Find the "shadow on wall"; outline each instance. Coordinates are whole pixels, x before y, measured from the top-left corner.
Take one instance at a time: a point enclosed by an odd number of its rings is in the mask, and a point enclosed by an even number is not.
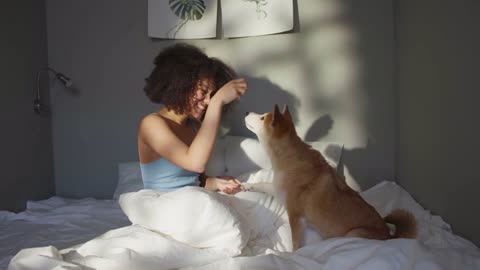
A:
[[[340,171],[346,175],[351,187],[357,190],[364,190],[383,180],[394,180],[394,164],[395,126],[393,122],[395,101],[392,83],[392,67],[387,64],[392,62],[393,33],[390,37],[390,14],[384,13],[389,7],[390,3],[378,1],[378,9],[367,9],[363,3],[352,0],[341,0],[331,7],[338,5],[339,12],[335,17],[307,20],[296,23],[297,31],[301,29],[299,37],[295,42],[299,45],[291,51],[291,56],[302,68],[304,88],[308,92],[303,94],[310,98],[299,101],[297,97],[289,93],[267,79],[263,78],[246,77],[249,83],[249,91],[241,101],[233,105],[225,116],[224,126],[227,134],[254,137],[244,126],[244,116],[247,111],[262,113],[272,110],[274,104],[281,106],[288,103],[296,124],[300,121],[298,111],[306,107],[308,112],[320,108],[329,114],[315,115],[315,120],[303,137],[304,141],[316,141],[324,139],[335,128],[334,117],[347,115],[349,119],[342,121],[349,121],[359,127],[349,129],[341,128],[337,130],[346,130],[359,133],[339,136],[347,139],[338,142],[346,144],[342,156]],[[354,81],[355,85],[345,84],[340,80],[333,80],[320,84],[338,68],[346,70],[346,76]],[[309,48],[315,37],[322,37],[322,48],[312,57],[305,48]],[[256,60],[271,64],[286,56],[273,54],[267,54]],[[327,92],[335,89],[343,90],[338,95],[349,95],[344,97],[331,95]],[[369,14],[386,24],[380,27],[370,18]],[[348,70],[354,70],[355,76],[348,77]]]
[[[231,105],[224,114],[222,121],[222,125],[223,131],[221,135],[229,135],[256,138],[254,134],[245,127],[244,120],[246,112],[255,112],[261,114],[272,111],[275,103],[282,109],[285,104],[289,106],[290,112],[293,118],[294,124],[299,122],[297,110],[299,103],[298,99],[294,96],[273,83],[268,79],[243,76],[247,81],[249,86],[249,90],[246,95],[241,98],[241,100]],[[330,115],[324,115],[319,118],[311,125],[303,139],[309,142],[318,141],[327,136],[333,126],[334,122]],[[324,154],[328,157],[332,158],[336,155],[337,151],[334,146],[328,146]]]
[[[308,142],[312,142],[321,141],[323,137],[327,137],[328,134],[333,127],[334,121],[330,115],[327,114],[322,116],[315,121],[313,123],[309,128],[304,137],[304,141]],[[338,157],[339,147],[342,147],[341,152],[340,161],[337,165],[337,172],[344,176],[344,170],[342,162],[342,158],[344,154],[344,148],[339,145],[344,145],[340,142],[333,142],[337,144],[329,144],[326,148],[322,153],[328,158],[336,161]],[[352,187],[356,186],[356,183],[354,183],[350,186]]]
[[[368,187],[372,186],[386,179],[368,179],[361,176],[369,175],[369,171],[373,171],[378,170],[368,157],[369,157],[378,153],[379,149],[375,149],[376,146],[369,138],[365,147],[361,147],[349,149],[344,147],[342,150],[342,154],[337,169],[337,171],[340,175],[345,176],[345,169],[347,169],[351,177],[346,179],[349,186],[355,190],[361,191]],[[303,139],[307,142],[320,141],[328,135],[329,131],[333,129],[334,121],[331,116],[327,114],[320,117],[310,126]],[[327,157],[333,158],[337,150],[329,144],[324,153]]]
[[[302,23],[302,33],[308,37],[324,33],[323,46],[323,54],[311,61],[305,57],[304,51],[299,51],[298,59],[302,59],[305,72],[304,81],[310,84],[306,89],[317,92],[311,94],[313,99],[309,100],[310,106],[318,106],[332,113],[334,117],[341,115],[347,109],[350,114],[348,120],[362,128],[358,134],[348,134],[344,137],[349,139],[346,143],[339,166],[339,171],[342,175],[346,175],[348,184],[356,190],[364,190],[384,180],[394,180],[395,121],[391,118],[395,117],[395,94],[393,90],[393,68],[391,64],[393,60],[393,39],[391,14],[383,11],[391,9],[391,1],[374,1],[376,9],[369,9],[362,1],[347,0],[333,1],[340,11],[332,20],[320,17]],[[352,102],[340,102],[318,94],[323,87],[316,79],[322,71],[318,66],[319,59],[329,64],[338,55],[348,60],[354,59],[352,69],[356,71],[355,85],[349,86],[349,98]],[[317,140],[324,136],[328,127],[328,119],[323,116],[316,120],[305,136],[305,140]],[[338,36],[345,35],[345,40],[340,39],[338,46],[333,46],[334,42],[329,43],[329,31],[339,30]],[[319,66],[330,72],[336,68],[334,60],[331,64]],[[385,22],[382,26],[378,26],[377,20]],[[339,106],[353,106],[345,109]],[[331,36],[333,40],[339,37]],[[331,128],[335,127],[331,121]]]
[[[346,147],[343,152],[342,160],[345,168],[357,184],[359,190],[365,190],[384,180],[394,181],[394,163],[395,127],[394,123],[395,111],[395,94],[393,90],[393,65],[382,64],[393,62],[392,50],[394,37],[392,32],[390,35],[378,35],[378,27],[365,15],[365,4],[358,1],[345,0],[343,21],[354,30],[357,42],[355,48],[357,57],[360,63],[361,77],[358,87],[362,91],[367,103],[364,107],[364,113],[366,136],[364,144],[359,146]],[[372,15],[387,22],[391,21],[390,14],[382,13],[391,3],[378,1],[379,5],[385,8],[374,9],[370,11]],[[392,75],[385,78],[379,78],[378,74]],[[389,30],[393,25],[386,24]]]
[[[253,112],[262,114],[273,110],[275,104],[278,104],[281,109],[285,104],[289,106],[289,109],[295,122],[297,122],[297,109],[299,102],[297,98],[269,80],[264,78],[257,78],[241,74],[240,76],[246,79],[248,83],[248,92],[237,102],[228,107],[222,120],[222,135],[231,135],[255,138],[255,135],[245,127],[244,118],[247,112]]]
[[[327,136],[330,131],[333,127],[334,121],[330,115],[328,114],[322,116],[315,121],[313,123],[309,128],[304,137],[304,141],[309,142],[321,141],[321,139]],[[328,158],[335,160],[337,159],[338,147],[340,146],[331,144],[327,146],[327,147],[323,153]],[[336,171],[343,175],[343,164],[339,163]],[[339,157],[342,158],[343,155]],[[343,148],[342,151],[343,153]]]
[[[389,179],[368,179],[362,176],[369,174],[369,171],[374,171],[378,170],[375,165],[368,157],[375,155],[379,151],[374,149],[375,145],[369,139],[365,147],[353,148],[352,149],[344,148],[342,152],[342,156],[337,169],[340,175],[345,175],[345,170],[346,168],[353,179],[346,179],[348,185],[352,188],[357,191],[362,191],[384,180],[391,180]]]
[[[330,115],[323,115],[315,121],[313,123],[308,130],[305,135],[304,140],[307,141],[317,141],[324,137],[328,135],[329,131],[332,129],[334,121]]]

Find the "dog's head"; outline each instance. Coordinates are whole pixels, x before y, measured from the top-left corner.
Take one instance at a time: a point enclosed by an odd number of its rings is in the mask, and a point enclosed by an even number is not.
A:
[[[279,139],[284,137],[290,134],[295,133],[295,129],[293,121],[290,113],[288,109],[288,106],[284,105],[283,113],[280,112],[278,106],[275,104],[273,112],[269,112],[264,114],[259,114],[251,112],[247,112],[247,116],[245,118],[246,127],[250,130],[256,134],[260,141],[266,138],[270,138]]]

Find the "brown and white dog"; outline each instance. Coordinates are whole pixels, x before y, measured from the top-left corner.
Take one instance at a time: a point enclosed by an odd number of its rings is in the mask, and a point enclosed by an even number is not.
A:
[[[338,237],[358,237],[383,240],[394,238],[416,238],[416,222],[413,214],[401,209],[396,209],[383,219],[372,206],[365,202],[361,196],[347,185],[344,177],[338,175],[335,169],[329,165],[321,153],[302,141],[297,134],[287,105],[281,114],[276,104],[273,111],[262,115],[250,112],[245,118],[247,128],[256,134],[271,160],[274,177],[273,185],[277,194],[282,198],[288,213],[292,236],[293,250],[300,248],[303,241],[304,230],[307,222],[313,226],[323,239]],[[395,232],[392,236],[386,222],[395,225]],[[255,190],[255,185],[246,188]]]

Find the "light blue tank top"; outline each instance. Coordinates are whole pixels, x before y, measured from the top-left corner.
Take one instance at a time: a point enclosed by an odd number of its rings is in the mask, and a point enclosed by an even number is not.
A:
[[[165,159],[161,157],[161,159],[151,162],[144,164],[140,162],[142,177],[145,189],[152,189],[164,191],[170,191],[178,189],[182,187],[189,186],[198,186],[199,182],[198,178],[199,174],[195,172],[189,171],[176,165]]]

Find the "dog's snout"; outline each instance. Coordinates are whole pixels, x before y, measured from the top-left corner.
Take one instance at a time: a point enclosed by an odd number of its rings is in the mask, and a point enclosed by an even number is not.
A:
[[[250,112],[246,112],[246,116],[248,116]]]

